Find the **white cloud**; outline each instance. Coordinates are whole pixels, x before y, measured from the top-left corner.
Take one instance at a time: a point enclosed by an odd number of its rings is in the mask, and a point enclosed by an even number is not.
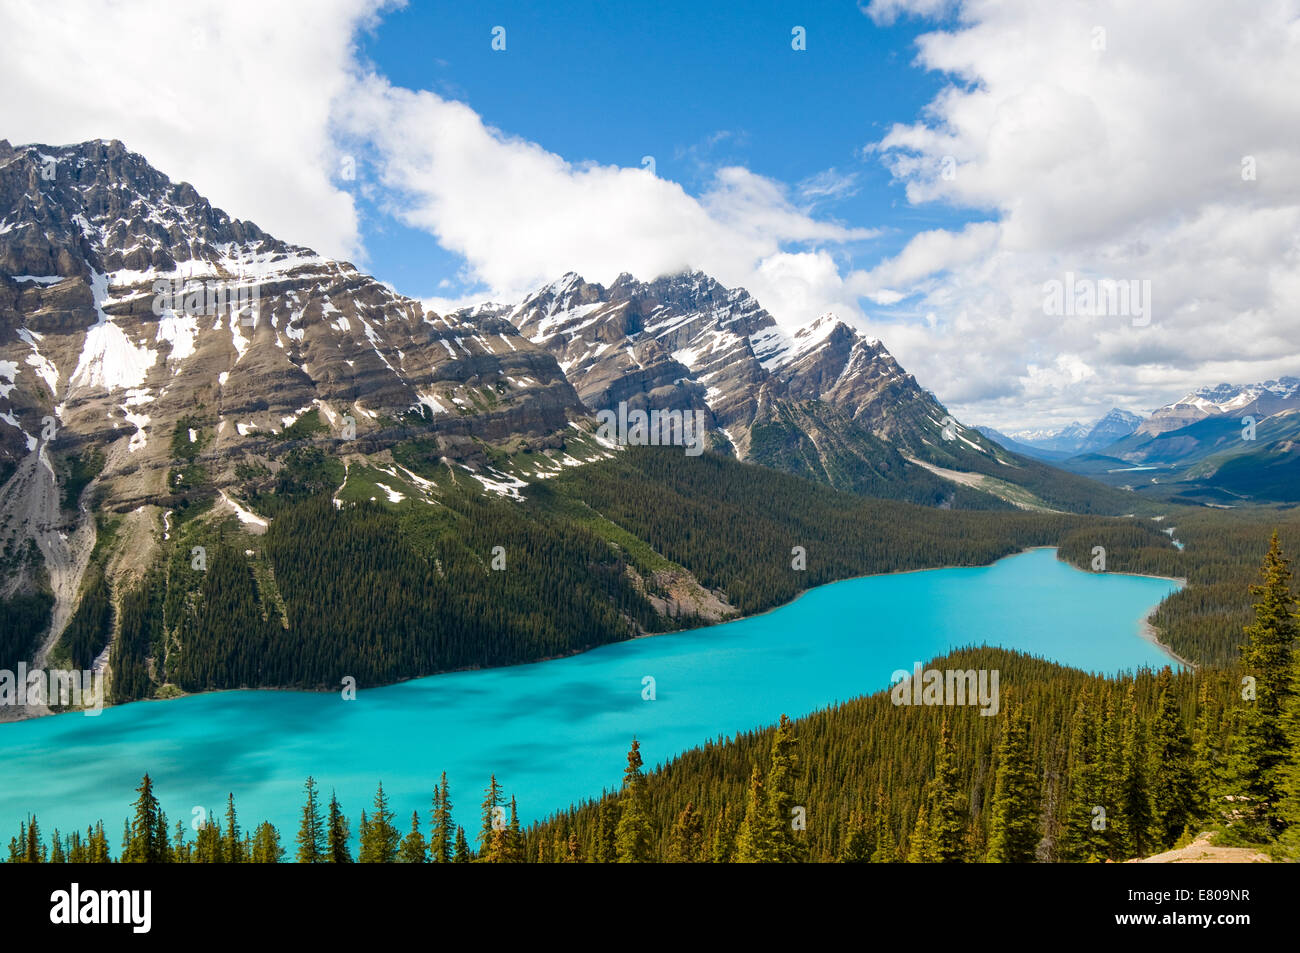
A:
[[[0,135],[15,143],[69,144],[98,138],[119,139],[175,181],[186,181],[234,217],[249,219],[276,236],[339,257],[354,257],[360,250],[357,216],[350,196],[330,181],[341,160],[330,133],[332,102],[349,86],[353,39],[358,29],[373,22],[382,0],[317,0],[309,5],[249,0],[142,0],[126,3],[68,0],[57,2],[7,2],[0,26]]]
[[[469,106],[426,92],[398,88],[373,73],[360,81],[338,115],[345,130],[370,142],[379,179],[396,197],[393,210],[405,224],[432,232],[443,247],[465,256],[469,274],[490,289],[486,296],[510,301],[572,269],[591,281],[610,282],[624,271],[644,280],[686,269],[703,269],[725,284],[746,286],[776,316],[800,323],[835,305],[856,306],[838,296],[838,269],[821,247],[868,238],[876,232],[817,219],[794,205],[786,186],[734,165],[717,169],[707,190],[698,198],[643,169],[570,162],[536,144],[487,126]]]
[[[902,361],[967,419],[1014,425],[1033,415],[1085,418],[1115,405],[1149,408],[1202,384],[1251,380],[1300,371],[1300,155],[1296,134],[1300,120],[1300,5],[1291,0],[1248,5],[1208,0],[1191,8],[1174,0],[1054,4],[973,0],[962,5],[958,24],[919,38],[919,63],[954,78],[915,124],[896,126],[868,150],[879,153],[915,203],[938,202],[994,213],[998,225],[919,235],[898,255],[859,280],[866,292],[881,286],[910,295],[874,327]],[[1042,283],[1068,272],[1093,278],[1150,280],[1155,313],[1148,327],[1136,327],[1125,317],[1049,317],[1042,309]],[[936,3],[889,0],[867,10],[883,23],[899,13],[933,13]],[[934,333],[916,331],[916,314],[938,313]],[[1242,161],[1253,156],[1258,179],[1243,182]],[[945,156],[955,162],[955,175],[943,176]]]
[[[899,254],[869,267],[849,257],[855,243],[876,233],[816,216],[811,210],[857,189],[855,173],[829,168],[790,187],[734,165],[717,167],[698,197],[644,170],[581,162],[490,127],[466,104],[396,87],[358,64],[354,39],[389,5],[380,0],[320,0],[309,5],[241,0],[115,3],[69,0],[61,4],[9,3],[0,26],[0,85],[0,134],[15,142],[119,138],[174,179],[189,181],[217,205],[278,235],[340,257],[362,256],[357,210],[336,176],[344,142],[370,172],[354,187],[465,259],[458,281],[486,289],[472,298],[508,300],[571,269],[603,282],[626,270],[644,278],[693,267],[750,290],[779,320],[798,323],[829,309],[861,320],[860,299],[876,303],[867,323],[912,372],[966,420],[1007,425],[1098,414],[1112,404],[1142,410],[1201,384],[1271,377],[1300,370],[1300,148],[1300,0],[1201,0],[1192,11],[1180,0],[1046,4],[1032,0],[876,0],[864,9],[879,24],[906,15],[943,17],[943,28],[919,38],[918,65],[952,79],[914,123],[897,125],[866,149],[902,182],[909,201],[969,208],[988,221],[913,235]],[[1049,317],[1042,309],[1042,284],[1069,271],[1083,277],[1147,279],[1153,288],[1154,315],[1146,328],[1123,318]],[[1256,180],[1241,179],[1246,155],[1255,163]]]

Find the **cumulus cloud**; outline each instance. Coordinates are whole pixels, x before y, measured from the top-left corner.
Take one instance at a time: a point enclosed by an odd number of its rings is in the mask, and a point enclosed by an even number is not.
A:
[[[918,64],[952,79],[915,123],[897,125],[867,150],[881,158],[914,203],[941,203],[995,215],[997,223],[916,236],[899,255],[874,267],[861,282],[866,293],[879,286],[904,296],[891,313],[876,315],[878,330],[909,367],[968,418],[1013,424],[1025,419],[1027,405],[1063,420],[1102,412],[1111,404],[1144,410],[1199,385],[1300,373],[1300,320],[1295,303],[1300,265],[1300,100],[1300,6],[1289,0],[1247,5],[1209,0],[1190,8],[1179,2],[1041,4],[1028,0],[962,3],[957,23],[918,39]],[[1066,275],[1150,281],[1153,305],[1150,325],[1138,327],[1124,315],[1054,317],[1043,312],[1043,284]],[[866,11],[882,23],[902,13],[932,14],[939,4],[891,0],[873,3]],[[932,332],[916,334],[915,314],[937,312]]]
[[[511,300],[572,269],[591,281],[610,282],[624,271],[646,280],[687,269],[702,269],[728,285],[744,285],[776,315],[801,323],[834,306],[856,310],[852,299],[839,296],[839,273],[828,255],[817,247],[871,238],[877,232],[822,220],[797,207],[788,187],[738,166],[719,167],[699,197],[645,169],[569,161],[533,143],[487,125],[470,106],[428,92],[403,89],[372,73],[361,78],[336,115],[348,134],[368,141],[379,182],[396,197],[391,208],[405,224],[432,232],[442,246],[465,257],[468,275],[482,283],[496,300]]]
[[[1300,0],[1204,0],[1191,9],[1178,0],[1044,4],[1031,0],[874,0],[862,9],[880,25],[904,16],[934,19],[936,27],[917,41],[915,66],[949,80],[919,116],[864,144],[864,158],[886,165],[910,203],[961,209],[970,225],[920,232],[884,262],[856,259],[876,223],[840,223],[815,210],[857,190],[856,172],[833,167],[789,185],[734,164],[710,161],[698,195],[642,169],[586,163],[491,127],[466,103],[399,87],[358,61],[355,39],[393,5],[382,0],[320,0],[308,6],[240,0],[115,3],[69,0],[56,7],[29,1],[7,5],[0,37],[0,84],[17,93],[0,99],[0,134],[16,142],[117,138],[235,215],[327,254],[364,260],[356,206],[337,175],[343,153],[353,153],[366,174],[350,186],[409,226],[425,230],[464,260],[457,282],[477,289],[473,299],[509,300],[570,269],[601,282],[627,270],[642,279],[691,267],[748,289],[784,323],[799,323],[828,310],[864,325],[964,419],[1004,426],[1100,414],[1111,405],[1147,409],[1201,384],[1271,377],[1300,370],[1300,153],[1294,142],[1300,119]],[[1124,315],[1047,315],[1043,285],[1068,273],[1085,280],[1128,279],[1151,282],[1152,320],[1140,326]]]
[[[177,181],[188,181],[219,207],[288,241],[307,244],[328,255],[350,258],[361,252],[357,214],[351,197],[332,181],[341,160],[330,128],[333,103],[351,84],[353,42],[357,31],[371,25],[386,4],[380,0],[317,0],[309,6],[254,0],[139,0],[125,4],[96,0],[6,2],[0,27],[0,135],[15,143],[67,144],[99,138],[119,140]]]

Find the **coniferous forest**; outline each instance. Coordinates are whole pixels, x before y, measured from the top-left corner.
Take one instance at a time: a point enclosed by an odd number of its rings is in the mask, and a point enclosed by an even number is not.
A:
[[[264,537],[249,537],[230,520],[190,518],[179,524],[147,571],[110,580],[93,555],[80,606],[56,648],[57,656],[83,667],[114,639],[114,703],[205,690],[247,687],[332,688],[346,675],[367,687],[445,671],[553,658],[643,634],[690,627],[764,611],[820,584],[860,575],[947,566],[983,565],[1033,546],[1058,546],[1060,558],[1087,569],[1095,546],[1105,546],[1109,570],[1185,578],[1188,586],[1164,601],[1153,620],[1170,648],[1187,661],[1225,664],[1237,658],[1237,634],[1250,616],[1248,583],[1274,525],[1291,551],[1300,550],[1300,516],[1293,511],[1233,512],[1165,508],[1164,520],[1008,510],[941,509],[835,491],[786,474],[711,454],[696,458],[634,446],[618,456],[531,486],[523,501],[505,500],[451,487],[437,507],[359,502],[336,506],[309,461],[282,468],[275,491],[256,503],[276,515]],[[0,605],[18,620],[50,611],[46,594]],[[1160,528],[1174,526],[1188,548],[1180,551]],[[694,600],[669,596],[684,580],[695,590]],[[111,539],[112,520],[105,520],[100,539]],[[699,607],[716,599],[712,613]]]
[[[1170,668],[1111,677],[1093,675],[999,648],[966,648],[930,662],[932,668],[999,669],[1003,688],[1001,711],[989,719],[970,707],[895,705],[889,690],[695,749],[647,772],[632,738],[621,788],[527,827],[520,824],[518,804],[492,775],[484,792],[452,792],[445,774],[431,781],[428,803],[399,814],[379,783],[372,804],[346,810],[311,777],[305,779],[298,831],[279,831],[267,822],[240,821],[232,791],[222,817],[206,817],[192,834],[181,821],[170,825],[145,774],[118,841],[99,819],[82,831],[46,831],[30,816],[8,842],[10,863],[433,863],[826,862],[863,863],[1002,863],[1123,861],[1182,846],[1206,831],[1220,844],[1249,846],[1280,859],[1300,859],[1300,615],[1289,561],[1276,533],[1248,591],[1253,611],[1232,664],[1172,672]],[[472,798],[481,805],[481,827],[468,831],[452,822],[453,797]]]

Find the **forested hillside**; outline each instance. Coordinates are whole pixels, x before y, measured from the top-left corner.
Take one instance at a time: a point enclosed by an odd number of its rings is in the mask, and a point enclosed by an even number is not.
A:
[[[1224,843],[1260,845],[1280,857],[1300,857],[1300,667],[1297,663],[1298,604],[1288,563],[1275,537],[1255,586],[1253,622],[1243,631],[1242,665],[1229,669],[1139,671],[1115,677],[1093,676],[1005,649],[979,648],[957,651],[929,662],[930,669],[1000,672],[1001,706],[995,718],[954,704],[898,705],[897,687],[688,752],[647,775],[633,738],[621,789],[522,830],[516,802],[490,777],[476,846],[451,820],[452,795],[445,775],[431,783],[430,802],[412,813],[409,834],[380,786],[369,814],[362,810],[358,825],[360,862],[1091,862],[1128,859],[1168,849],[1209,828]],[[287,854],[279,832],[265,821],[241,836],[232,794],[224,821],[209,819],[191,844],[181,823],[170,829],[145,775],[118,859],[139,862],[278,862]],[[307,779],[295,860],[312,863],[353,861],[352,825],[333,797],[327,811],[313,779]],[[44,835],[31,816],[10,842],[10,862],[109,861],[111,855],[102,820],[85,833]]]
[[[695,459],[667,449],[631,448],[615,457],[530,486],[522,500],[497,497],[451,483],[440,489],[437,504],[334,501],[328,489],[337,483],[326,458],[305,451],[279,472],[274,491],[254,500],[272,518],[264,536],[244,533],[233,517],[206,516],[200,504],[177,516],[162,550],[167,558],[111,595],[119,601],[116,615],[100,610],[110,597],[91,599],[77,642],[97,652],[115,631],[113,698],[121,702],[164,692],[255,686],[332,687],[346,674],[365,686],[465,667],[499,665],[562,655],[641,634],[703,624],[780,605],[809,587],[857,575],[944,566],[985,564],[1030,546],[1056,545],[1078,534],[1090,539],[1110,525],[1127,527],[1130,547],[1174,550],[1151,523],[1017,511],[944,510],[834,491],[796,477],[710,454]]]

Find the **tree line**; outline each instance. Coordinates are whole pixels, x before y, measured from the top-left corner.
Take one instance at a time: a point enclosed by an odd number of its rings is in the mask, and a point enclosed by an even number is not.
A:
[[[358,823],[359,850],[352,854],[350,822],[332,794],[326,807],[314,779],[308,777],[294,851],[297,862],[1089,862],[1127,859],[1174,847],[1203,830],[1218,830],[1221,843],[1261,845],[1282,857],[1300,857],[1300,615],[1288,561],[1275,534],[1252,594],[1255,618],[1245,627],[1240,667],[1094,676],[1016,652],[984,648],[959,650],[931,663],[935,668],[997,668],[1008,690],[994,719],[970,709],[894,705],[890,690],[692,750],[647,775],[634,738],[620,789],[522,828],[515,798],[507,799],[494,775],[484,793],[476,847],[454,821],[446,773],[433,788],[427,836],[418,810],[404,833],[381,785]],[[288,852],[269,822],[241,833],[232,795],[224,819],[205,819],[192,843],[179,822],[171,834],[146,774],[123,835],[118,859],[125,862],[279,862]],[[103,824],[45,842],[33,816],[9,843],[13,862],[110,861]]]

